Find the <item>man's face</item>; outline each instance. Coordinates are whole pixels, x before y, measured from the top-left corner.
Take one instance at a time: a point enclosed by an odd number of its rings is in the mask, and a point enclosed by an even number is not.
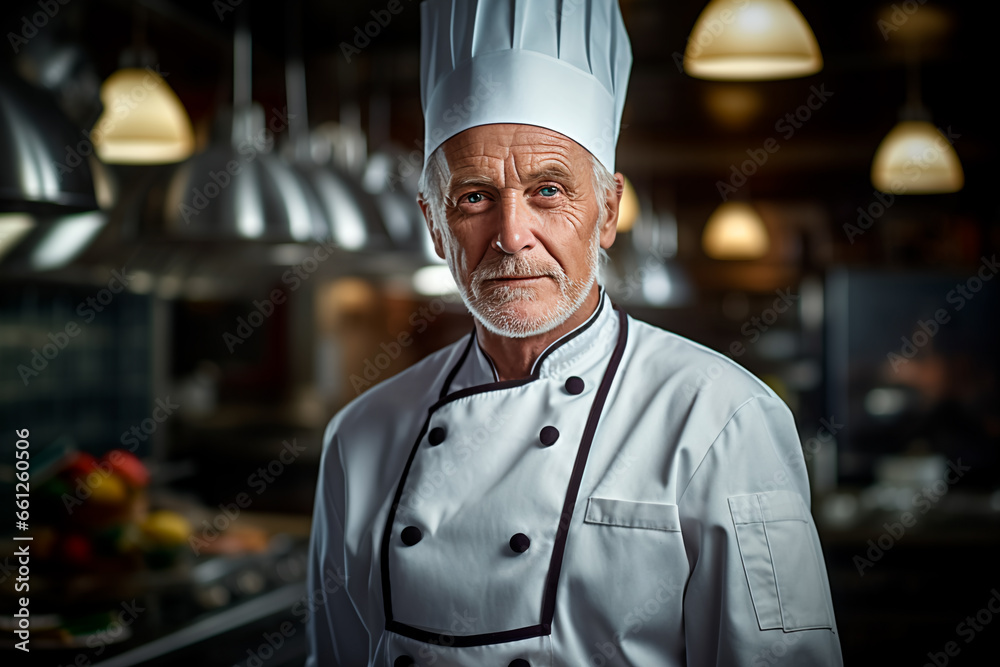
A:
[[[610,248],[615,236],[618,196],[594,192],[592,156],[577,143],[556,132],[533,126],[495,123],[468,129],[441,145],[451,174],[444,191],[446,223],[440,231],[431,224],[428,206],[421,201],[439,256],[447,260],[469,310],[490,332],[511,337],[526,337],[552,330],[576,312],[594,287],[598,268],[598,247]]]

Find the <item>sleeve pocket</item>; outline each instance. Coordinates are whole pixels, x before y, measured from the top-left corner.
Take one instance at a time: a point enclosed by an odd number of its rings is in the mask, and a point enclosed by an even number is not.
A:
[[[760,629],[781,629],[788,631],[833,627],[833,619],[826,592],[825,574],[818,550],[818,541],[804,503],[798,494],[788,491],[771,491],[728,498],[740,553]]]
[[[588,501],[587,511],[583,520],[588,523],[674,532],[681,531],[677,505],[591,497]]]

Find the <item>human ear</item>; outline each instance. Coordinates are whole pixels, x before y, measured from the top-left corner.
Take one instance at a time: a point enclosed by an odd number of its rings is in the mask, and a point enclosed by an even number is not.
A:
[[[446,259],[440,232],[436,228],[433,222],[432,212],[429,204],[424,200],[422,196],[417,196],[417,202],[421,210],[426,224],[434,245],[435,253],[442,259]]]

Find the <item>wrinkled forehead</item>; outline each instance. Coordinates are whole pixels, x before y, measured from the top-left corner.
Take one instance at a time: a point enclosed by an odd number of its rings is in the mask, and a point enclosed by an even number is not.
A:
[[[575,141],[557,132],[537,126],[510,124],[491,124],[470,128],[450,138],[442,144],[442,150],[452,176],[452,183],[473,178],[483,179],[509,186],[543,172],[563,172],[567,178],[583,178],[592,171],[592,155]]]

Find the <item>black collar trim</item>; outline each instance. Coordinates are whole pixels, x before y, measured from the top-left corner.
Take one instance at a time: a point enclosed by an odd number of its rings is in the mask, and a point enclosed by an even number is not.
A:
[[[599,304],[588,320],[575,330],[567,334],[563,337],[552,343],[543,351],[535,361],[532,367],[531,372],[532,376],[538,377],[542,362],[555,350],[587,329],[592,325],[603,310],[604,300],[604,289],[602,286],[599,291]]]
[[[439,399],[443,399],[446,395],[448,390],[468,355],[472,347],[472,344],[475,339],[475,329],[473,329],[473,334],[470,338],[458,360],[447,376],[439,394]]]
[[[575,329],[552,343],[541,353],[532,366],[531,373],[528,378],[492,382],[466,388],[449,395],[448,392],[453,381],[467,357],[474,341],[478,345],[475,327],[471,333],[469,342],[459,359],[449,373],[439,395],[439,401],[431,409],[437,409],[445,401],[446,396],[449,400],[484,392],[515,387],[539,379],[542,362],[555,351],[587,330],[596,322],[604,307],[604,287],[600,291],[598,306],[588,320]],[[494,378],[498,377],[492,361],[484,351],[484,355],[489,362],[494,374]]]

